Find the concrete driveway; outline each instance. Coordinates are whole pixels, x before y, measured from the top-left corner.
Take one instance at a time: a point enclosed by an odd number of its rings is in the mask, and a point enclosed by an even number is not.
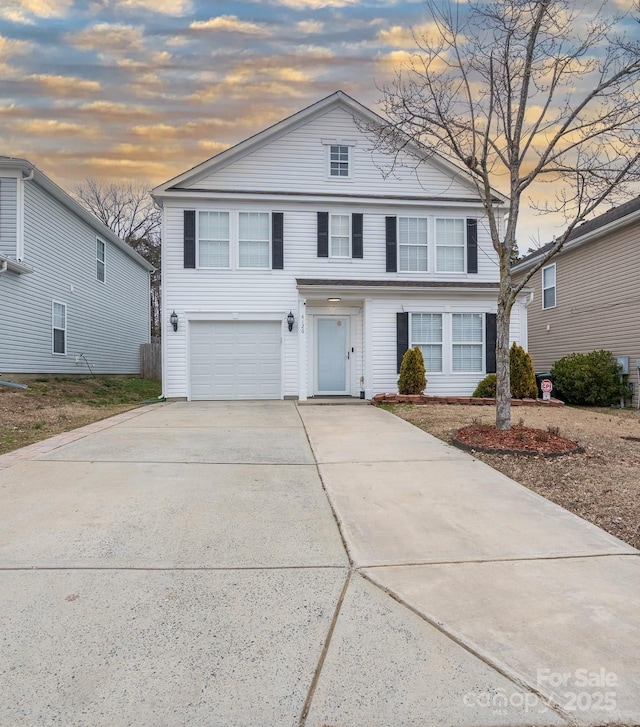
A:
[[[640,553],[471,458],[383,411],[365,406],[297,406],[292,402],[206,403],[163,404],[117,417],[0,458],[0,638],[0,726],[44,725],[279,727],[402,727],[637,723],[640,719],[640,620],[637,607],[640,579]]]

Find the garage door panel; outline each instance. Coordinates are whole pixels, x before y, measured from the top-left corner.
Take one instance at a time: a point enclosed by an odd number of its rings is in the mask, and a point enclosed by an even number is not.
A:
[[[190,379],[192,399],[280,399],[282,392],[282,363],[281,324],[277,321],[198,321],[190,323]]]

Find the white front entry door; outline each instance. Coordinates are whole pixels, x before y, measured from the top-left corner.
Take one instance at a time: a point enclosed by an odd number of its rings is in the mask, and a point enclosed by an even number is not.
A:
[[[319,316],[315,318],[316,340],[316,393],[328,395],[349,394],[350,352],[349,317],[329,316]]]

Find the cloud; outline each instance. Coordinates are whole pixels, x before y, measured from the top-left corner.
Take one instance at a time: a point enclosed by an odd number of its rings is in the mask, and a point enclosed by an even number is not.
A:
[[[67,16],[73,4],[73,0],[2,0],[2,4],[0,8],[0,17],[15,23],[30,24],[34,24],[34,17],[37,18],[47,19]]]
[[[164,15],[175,17],[182,17],[191,14],[194,10],[191,0],[118,0],[118,7],[126,9],[142,9]]]
[[[44,136],[45,138],[64,137],[91,136],[96,135],[96,129],[83,125],[50,119],[34,119],[20,122],[21,132],[34,136]]]
[[[78,107],[80,111],[90,115],[95,115],[101,118],[108,118],[116,120],[133,120],[154,115],[157,112],[152,109],[143,106],[104,100],[100,100],[82,104]]]
[[[88,92],[100,91],[100,82],[89,80],[73,76],[66,76],[50,74],[32,74],[26,78],[37,83],[53,93],[65,96],[70,95],[76,95]]]
[[[6,60],[17,55],[24,55],[28,53],[32,50],[33,46],[32,44],[26,41],[10,39],[0,35],[0,60]]]
[[[311,20],[299,21],[301,22],[296,23],[296,27],[302,32],[306,34],[316,34],[321,33],[324,29],[324,24],[318,21]]]
[[[142,28],[129,25],[102,23],[98,23],[92,26],[77,32],[66,34],[65,39],[73,48],[89,51],[105,51],[128,52],[134,49],[138,49],[142,46],[143,34]]]
[[[269,31],[265,25],[248,21],[240,20],[236,15],[223,15],[204,21],[193,21],[189,27],[195,30],[211,30],[238,33],[247,35],[262,36],[268,35]]]
[[[381,29],[378,33],[378,40],[384,45],[399,48],[410,48],[417,49],[416,39],[420,42],[428,43],[431,41],[436,41],[440,36],[440,31],[435,23],[426,23],[410,27],[404,27],[399,25],[393,26],[387,29]]]
[[[315,9],[321,9],[327,7],[339,8],[351,6],[355,6],[361,4],[361,0],[271,0],[271,4],[285,6],[296,10]]]

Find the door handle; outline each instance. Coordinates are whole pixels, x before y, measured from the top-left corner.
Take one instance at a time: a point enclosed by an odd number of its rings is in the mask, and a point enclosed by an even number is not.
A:
[[[348,350],[347,354],[347,358],[349,361],[350,357],[350,353]]]

